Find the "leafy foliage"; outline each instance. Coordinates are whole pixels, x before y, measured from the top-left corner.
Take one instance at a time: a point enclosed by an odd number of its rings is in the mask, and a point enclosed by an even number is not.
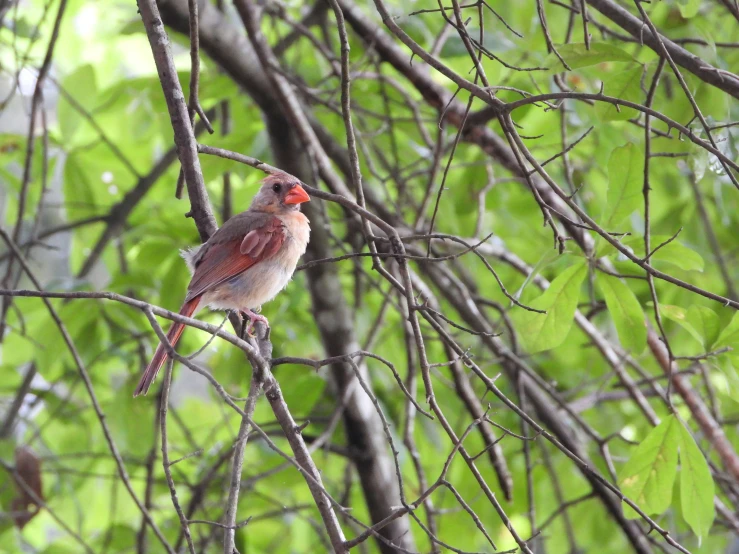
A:
[[[617,278],[603,275],[598,277],[598,284],[603,294],[606,305],[616,327],[621,343],[627,350],[639,355],[645,348],[647,336],[647,330],[644,324],[645,316],[637,298],[628,286]]]
[[[635,502],[649,514],[662,514],[671,504],[673,484],[677,473],[679,430],[680,423],[673,417],[668,417],[650,432],[623,468],[619,479],[622,490],[629,498],[633,498]],[[633,510],[630,517],[637,517]]]
[[[663,514],[671,504],[673,487],[678,471],[678,449],[680,453],[680,496],[683,516],[698,537],[705,537],[714,519],[714,484],[708,464],[689,431],[676,417],[670,416],[652,430],[633,453],[629,460],[622,469],[619,481],[623,492],[649,514]],[[634,511],[628,508],[627,512],[630,517],[639,517]]]
[[[739,195],[735,185],[739,110],[728,73],[739,66],[735,19],[727,2],[676,0],[641,5],[660,32],[725,78],[718,84],[678,64],[700,118],[670,66],[617,22],[588,6],[590,41],[586,46],[580,13],[543,1],[546,30],[535,3],[487,2],[461,11],[471,42],[447,25],[436,2],[385,1],[393,21],[450,71],[517,108],[509,113],[521,144],[484,110],[488,105],[429,66],[391,34],[373,4],[341,1],[349,32],[352,110],[368,210],[387,218],[407,239],[417,307],[377,272],[358,221],[333,203],[315,201],[314,238],[320,229],[332,255],[366,254],[331,263],[339,278],[333,307],[349,312],[355,349],[367,349],[379,358],[364,357],[376,403],[388,422],[379,439],[388,455],[376,470],[402,474],[405,502],[413,503],[445,471],[443,482],[413,512],[426,525],[435,515],[438,540],[461,551],[492,551],[481,525],[500,551],[519,547],[508,528],[550,552],[628,552],[632,546],[610,510],[586,473],[561,450],[574,444],[587,465],[624,494],[691,553],[724,552],[733,539],[731,527],[714,524],[716,505],[736,513],[735,480],[687,400],[666,381],[666,358],[690,386],[704,413],[724,429],[729,450],[739,451],[739,315],[730,302],[736,300]],[[16,242],[45,291],[70,292],[110,291],[176,311],[188,284],[187,268],[176,252],[199,243],[187,198],[174,198],[179,171],[170,119],[149,43],[135,4],[67,0],[31,139],[28,133],[34,86],[53,34],[59,1],[29,0],[0,14],[0,225]],[[74,354],[40,298],[4,298],[0,323],[0,552],[84,552],[76,534],[93,553],[158,552],[162,547],[125,486],[76,363],[83,363],[132,487],[169,543],[177,544],[181,527],[162,468],[157,396],[129,397],[157,339],[144,312],[110,300],[49,299],[74,344]],[[259,64],[234,9],[219,15],[215,2],[201,2],[200,103],[210,114],[216,132],[199,134],[199,142],[277,163],[273,146],[288,135],[295,159],[308,151],[289,117],[268,125],[282,105]],[[241,419],[204,378],[176,364],[168,419],[168,447],[180,502],[192,521],[221,522],[231,476],[230,456]],[[331,8],[312,17],[313,3],[265,3],[262,28],[270,46],[282,45],[278,74],[287,76],[335,169],[355,193],[343,153],[348,142],[341,114],[340,47]],[[239,504],[236,544],[240,552],[321,552],[327,549],[320,518],[303,476],[254,434],[247,443]],[[353,441],[365,440],[344,420],[368,416],[339,396],[333,368],[286,364],[274,369],[287,403],[309,446],[326,440],[311,453],[328,491],[360,522],[374,522]],[[332,345],[318,325],[337,326],[338,317],[319,322],[307,272],[298,271],[289,287],[265,307],[275,355],[322,360]],[[247,394],[251,368],[236,347],[191,327],[178,348],[212,373],[238,406]],[[258,171],[222,158],[200,155],[206,187],[218,221],[247,207],[261,179]],[[191,74],[186,0],[159,2],[186,100]],[[28,464],[46,505],[19,529],[11,504],[23,496],[11,472],[26,447],[39,465]],[[35,289],[0,240],[0,289]],[[264,397],[253,416],[281,451],[293,454]],[[200,553],[221,552],[221,527],[193,522],[190,526]],[[514,404],[551,432],[571,433],[557,446],[518,417]],[[424,411],[435,401],[448,423],[422,416],[398,385],[399,379]],[[435,547],[424,529],[407,516],[417,552]],[[417,313],[429,367],[425,373],[409,317]],[[496,446],[513,482],[510,497],[495,471]],[[396,66],[382,56],[382,36],[401,51]],[[350,15],[352,6],[372,30],[370,42]],[[471,364],[493,381],[508,402],[494,396]],[[602,94],[635,103],[638,111],[595,98]],[[347,539],[364,529],[340,516]],[[219,326],[224,314],[202,311],[197,317]],[[485,85],[469,56],[470,43],[485,71]],[[473,459],[477,473],[470,470],[449,431]],[[645,534],[651,528],[635,511],[624,509]],[[383,257],[383,265],[399,283],[396,261]],[[453,351],[437,331],[440,325],[460,348]],[[660,357],[663,330],[673,359]],[[371,538],[360,547],[378,553],[380,544]],[[596,229],[576,214],[575,207],[596,222]],[[433,327],[422,316],[441,312]],[[660,275],[646,282],[646,264]],[[319,171],[310,185],[326,187]],[[430,278],[439,266],[448,280]],[[659,71],[650,107],[644,106]],[[524,152],[544,167],[537,173]],[[621,7],[642,21],[634,5]],[[651,201],[646,222],[645,187]]]
[[[587,267],[585,263],[579,262],[559,274],[543,294],[529,303],[530,308],[546,311],[542,313],[534,311],[525,311],[517,312],[516,325],[527,349],[531,352],[537,352],[559,346],[566,338],[573,324],[573,319],[579,296],[581,285],[587,273]]]
[[[680,475],[681,504],[683,516],[698,537],[705,537],[710,529],[714,519],[714,484],[709,467],[689,431],[684,426],[679,426],[680,456],[682,466]]]

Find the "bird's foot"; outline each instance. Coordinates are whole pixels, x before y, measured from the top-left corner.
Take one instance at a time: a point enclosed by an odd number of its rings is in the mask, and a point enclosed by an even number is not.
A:
[[[269,323],[266,317],[254,312],[254,311],[247,309],[239,311],[244,319],[246,325],[245,329],[245,333],[250,337],[255,338],[255,335],[253,334],[254,326],[256,322],[263,322],[269,329]]]

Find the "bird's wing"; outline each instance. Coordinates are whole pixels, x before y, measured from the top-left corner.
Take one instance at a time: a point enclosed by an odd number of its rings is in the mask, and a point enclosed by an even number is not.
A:
[[[247,212],[234,224],[222,228],[225,232],[216,233],[206,244],[195,260],[194,271],[188,290],[187,301],[197,297],[243,272],[259,262],[272,256],[279,251],[286,238],[286,230],[284,225],[277,217],[267,214],[260,214],[250,217]]]

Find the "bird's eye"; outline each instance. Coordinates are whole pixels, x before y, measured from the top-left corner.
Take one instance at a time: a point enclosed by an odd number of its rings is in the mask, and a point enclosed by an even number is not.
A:
[[[272,190],[277,193],[279,193],[281,189],[281,185],[277,184],[275,184],[274,186],[273,184]]]

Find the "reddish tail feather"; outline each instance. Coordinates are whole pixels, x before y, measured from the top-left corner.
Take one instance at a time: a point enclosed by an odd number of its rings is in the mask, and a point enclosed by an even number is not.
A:
[[[146,395],[150,387],[167,357],[165,345],[160,343],[158,346],[152,359],[146,368],[134,392],[134,397],[141,395]],[[175,347],[184,330],[185,325],[174,321],[167,335],[167,338],[170,344]],[[193,315],[199,304],[200,298],[198,297],[184,303],[179,312],[180,315],[189,317]]]

